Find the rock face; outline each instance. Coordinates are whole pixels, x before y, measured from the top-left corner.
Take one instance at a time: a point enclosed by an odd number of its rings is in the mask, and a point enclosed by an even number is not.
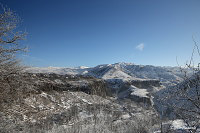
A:
[[[83,76],[67,75],[49,74],[39,73],[41,74],[29,74],[37,77],[34,82],[39,86],[40,90],[45,91],[55,90],[56,91],[80,91],[84,92],[88,94],[92,94],[102,96],[102,97],[111,95],[110,89],[106,87],[107,85],[107,84],[104,80],[98,79],[91,77]]]

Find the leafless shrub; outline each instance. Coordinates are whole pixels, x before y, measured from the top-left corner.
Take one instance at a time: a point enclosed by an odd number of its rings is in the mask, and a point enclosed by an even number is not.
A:
[[[177,117],[183,119],[188,126],[191,127],[190,132],[197,132],[198,129],[200,129],[200,64],[199,62],[196,66],[193,58],[196,50],[198,55],[200,58],[200,53],[199,48],[196,41],[193,39],[195,45],[194,46],[194,47],[190,60],[186,62],[186,64],[184,68],[190,69],[194,72],[193,73],[192,77],[188,76],[186,69],[183,69],[183,67],[180,67],[181,71],[184,73],[183,82],[176,87],[170,95],[168,95],[167,99],[173,99],[173,102],[168,104],[170,105],[169,106],[173,111],[176,116]]]

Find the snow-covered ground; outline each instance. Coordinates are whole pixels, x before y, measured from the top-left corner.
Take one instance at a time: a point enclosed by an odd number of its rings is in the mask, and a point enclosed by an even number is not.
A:
[[[146,90],[148,89],[141,89],[134,87],[134,89],[132,89],[132,91],[131,95],[135,95],[141,97],[149,97],[146,95],[150,93]]]
[[[182,129],[189,129],[189,128],[186,123],[182,120],[181,119],[178,119],[171,121],[171,126],[172,124],[171,128],[175,130]]]

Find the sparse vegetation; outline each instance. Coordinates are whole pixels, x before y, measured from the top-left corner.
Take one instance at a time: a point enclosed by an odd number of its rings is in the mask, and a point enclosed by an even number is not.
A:
[[[188,76],[188,73],[181,68],[180,68],[184,74],[184,78],[183,76],[184,81],[180,84],[177,87],[176,91],[168,97],[174,97],[175,99],[174,103],[171,104],[171,106],[177,117],[183,119],[187,125],[187,126],[191,128],[190,131],[193,132],[198,132],[200,129],[200,65],[198,62],[196,66],[195,60],[193,60],[195,52],[196,50],[196,54],[200,57],[200,53],[199,48],[196,41],[194,39],[194,47],[191,58],[190,59],[186,64],[185,66],[187,69],[191,69],[193,71],[193,75],[192,76]]]
[[[119,133],[150,133],[155,131],[166,132],[175,132],[171,126],[172,119],[183,119],[189,128],[187,130],[191,132],[199,132],[200,124],[200,63],[197,67],[192,65],[194,51],[190,61],[186,65],[187,69],[181,69],[185,74],[177,73],[173,74],[176,70],[169,68],[149,66],[143,66],[131,64],[121,63],[97,66],[93,68],[80,68],[80,74],[77,68],[70,72],[75,74],[63,74],[49,73],[29,73],[21,63],[18,57],[20,53],[26,52],[26,48],[21,45],[21,41],[25,39],[26,33],[17,30],[20,23],[20,19],[16,13],[7,8],[3,8],[0,12],[0,133],[10,133],[14,132],[29,133]],[[160,105],[152,100],[156,97],[155,93],[162,91],[163,88],[168,89],[170,93],[167,92],[165,96],[161,98],[159,102],[164,102],[167,107],[164,113],[159,110]],[[189,69],[193,71],[193,77],[188,76],[186,70]],[[197,43],[195,41],[195,49],[200,53]],[[183,82],[180,83],[182,74],[184,75]],[[173,86],[173,89],[166,87]],[[159,119],[159,112],[161,117]]]

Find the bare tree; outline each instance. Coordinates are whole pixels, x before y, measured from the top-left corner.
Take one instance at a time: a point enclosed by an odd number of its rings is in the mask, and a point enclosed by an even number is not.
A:
[[[0,15],[0,71],[1,77],[6,77],[10,75],[11,74],[18,72],[22,68],[20,65],[19,61],[16,57],[16,54],[25,50],[25,48],[23,48],[19,45],[19,41],[24,39],[24,38],[26,34],[19,31],[15,31],[20,21],[19,17],[12,11],[9,9],[3,9],[3,11]]]
[[[183,82],[178,85],[177,86],[176,88],[172,88],[173,90],[169,93],[167,99],[169,100],[170,98],[171,102],[167,104],[173,111],[176,116],[176,118],[179,118],[184,120],[188,127],[192,127],[188,130],[190,130],[190,132],[196,132],[200,131],[200,64],[199,62],[196,66],[193,58],[196,50],[200,58],[200,52],[196,41],[193,38],[194,42],[194,48],[190,59],[186,64],[184,68],[180,67],[181,71],[184,73]],[[192,76],[188,75],[187,72],[188,69],[192,70],[193,74]]]
[[[18,53],[23,52],[25,51],[25,47],[20,46],[20,41],[24,39],[26,35],[26,33],[25,32],[17,31],[18,26],[20,22],[20,18],[14,12],[9,9],[4,8],[2,7],[0,11],[0,102],[5,101],[9,99],[8,95],[12,93],[13,94],[17,92],[16,90],[21,86],[21,81],[22,81],[19,77],[20,74],[24,67],[20,64],[20,60],[16,57]],[[10,95],[11,98],[14,95]]]

